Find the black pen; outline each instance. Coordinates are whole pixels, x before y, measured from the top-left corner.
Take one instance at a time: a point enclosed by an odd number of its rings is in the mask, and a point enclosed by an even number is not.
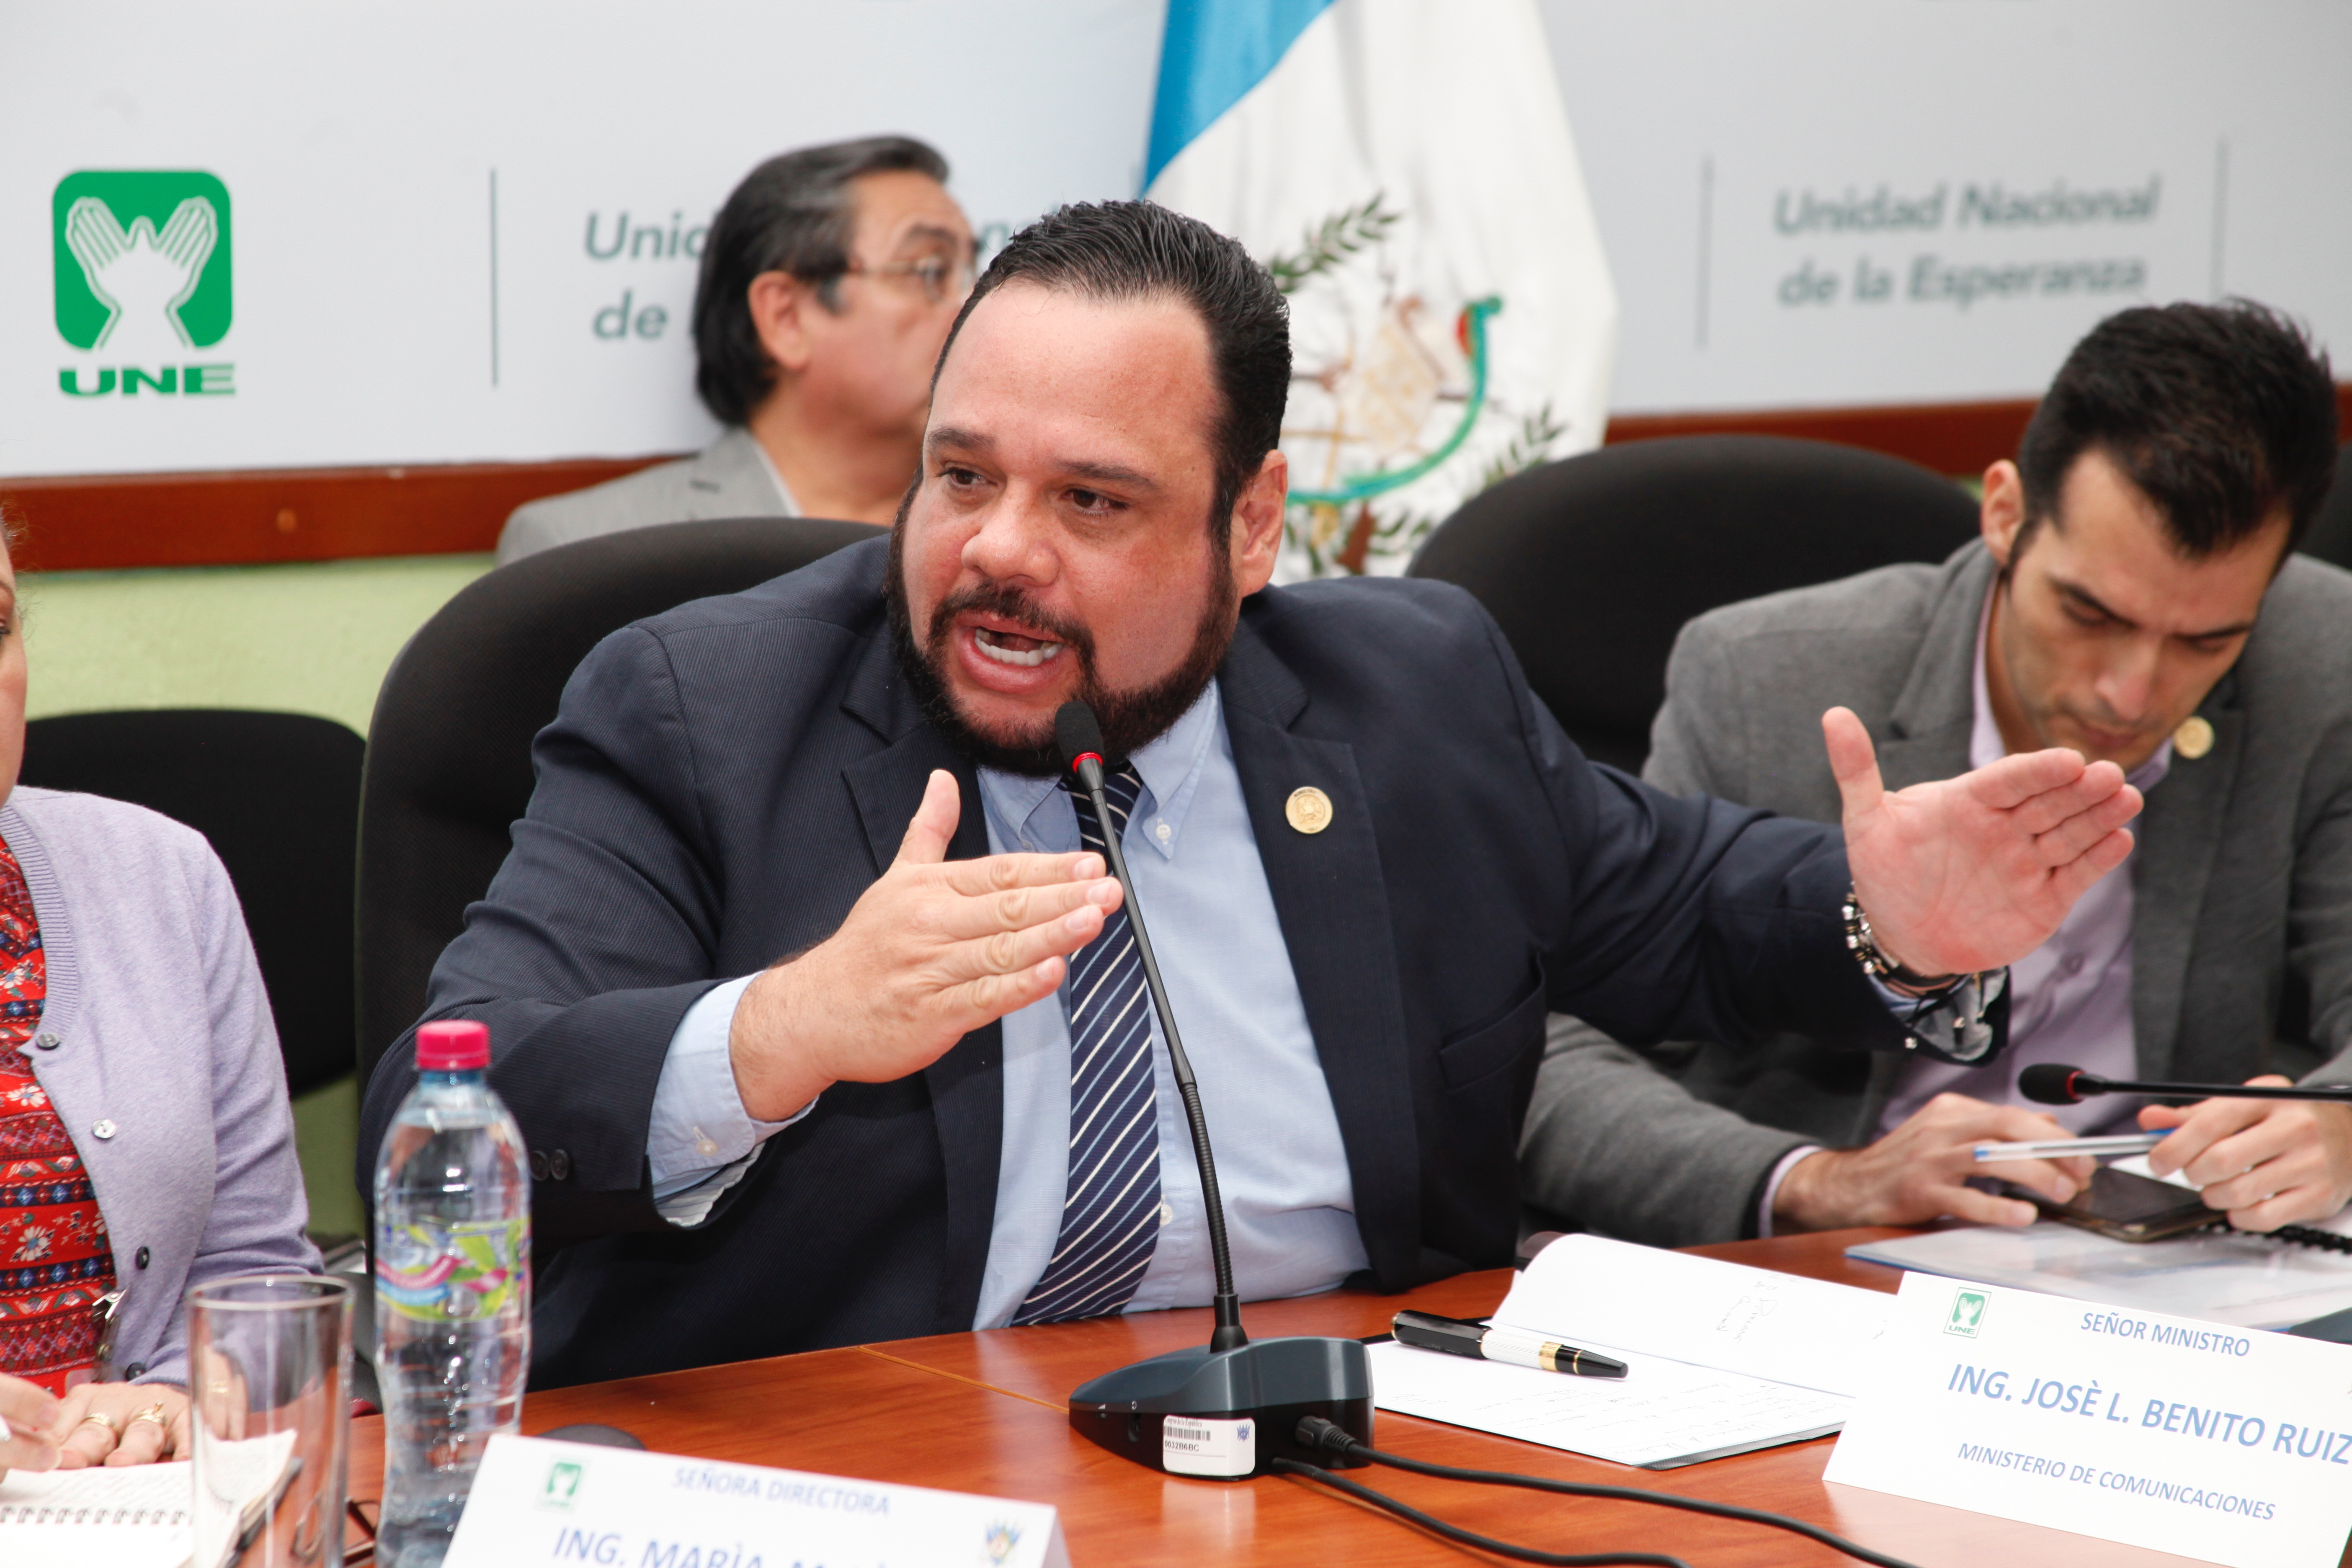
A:
[[[1412,1310],[1396,1312],[1391,1326],[1396,1341],[1409,1346],[1576,1376],[1622,1378],[1628,1373],[1625,1363],[1548,1340],[1539,1334],[1507,1328],[1489,1328],[1474,1322]]]

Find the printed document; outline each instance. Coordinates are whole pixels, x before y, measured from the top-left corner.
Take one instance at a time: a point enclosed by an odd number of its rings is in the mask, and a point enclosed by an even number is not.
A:
[[[1623,1380],[1576,1377],[1384,1343],[1372,1347],[1375,1400],[1379,1407],[1643,1468],[1663,1468],[1828,1435],[1839,1429],[1858,1386],[1855,1352],[1885,1334],[1894,1300],[1879,1293],[1579,1234],[1551,1244],[1520,1275],[1492,1321],[1628,1363]]]
[[[1423,1351],[1391,1342],[1370,1346],[1377,1405],[1381,1408],[1505,1436],[1633,1467],[1664,1469],[1839,1431],[1849,1399],[1641,1354],[1620,1347],[1589,1346],[1629,1363],[1624,1379],[1584,1378]]]

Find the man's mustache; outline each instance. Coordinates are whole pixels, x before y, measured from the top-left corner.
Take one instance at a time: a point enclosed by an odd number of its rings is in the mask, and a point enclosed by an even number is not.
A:
[[[929,622],[929,643],[935,653],[943,653],[958,617],[971,611],[1008,620],[1043,635],[1043,640],[1066,645],[1077,658],[1082,670],[1092,671],[1095,647],[1093,637],[1086,626],[1047,609],[1022,589],[1011,584],[983,583],[952,591],[936,606]]]

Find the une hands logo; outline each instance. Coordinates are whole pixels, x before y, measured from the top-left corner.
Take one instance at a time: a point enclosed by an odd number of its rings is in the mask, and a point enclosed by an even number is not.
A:
[[[211,347],[226,335],[232,321],[230,200],[224,184],[216,176],[194,171],[85,172],[71,174],[58,184],[53,199],[56,319],[60,334],[77,349],[131,349],[138,339],[161,335],[173,349]]]
[[[79,171],[60,181],[53,195],[55,322],[66,343],[87,353],[104,352],[110,363],[95,367],[95,386],[84,385],[82,368],[68,366],[59,372],[60,390],[78,397],[104,396],[120,387],[126,397],[146,388],[159,395],[218,395],[235,392],[232,365],[173,363],[190,350],[212,348],[228,333],[233,321],[231,203],[222,180],[202,171]]]
[[[541,1508],[570,1511],[577,1500],[584,1469],[581,1463],[559,1459],[551,1465],[545,1479],[538,1502]]]

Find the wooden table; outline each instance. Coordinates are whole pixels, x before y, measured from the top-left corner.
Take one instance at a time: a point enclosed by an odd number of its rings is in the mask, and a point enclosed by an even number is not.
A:
[[[1108,1454],[1068,1429],[1067,1391],[1091,1376],[1140,1358],[1206,1342],[1209,1313],[1183,1310],[880,1343],[557,1390],[529,1396],[522,1419],[526,1434],[589,1420],[629,1430],[654,1450],[1045,1501],[1058,1508],[1077,1568],[1237,1562],[1373,1568],[1392,1563],[1495,1562],[1297,1479],[1270,1477],[1237,1483],[1171,1479]],[[2190,1561],[1822,1481],[1831,1438],[1657,1473],[1381,1411],[1375,1436],[1382,1448],[1429,1460],[1672,1492],[1790,1514],[1927,1568],[2016,1568],[2033,1563],[2146,1568]],[[1783,1531],[1643,1507],[1442,1481],[1377,1468],[1349,1476],[1479,1533],[1557,1552],[1665,1551],[1708,1567],[1853,1563],[1853,1560]],[[1246,1307],[1244,1321],[1254,1336],[1381,1334],[1401,1305],[1460,1316],[1485,1316],[1499,1303],[1511,1277],[1503,1270],[1462,1276],[1396,1298],[1346,1291]],[[1710,1256],[1891,1292],[1898,1272],[1845,1259],[1845,1245],[1903,1232],[1871,1229],[1696,1248]],[[369,1503],[381,1495],[382,1420],[372,1416],[352,1424],[352,1496]]]

